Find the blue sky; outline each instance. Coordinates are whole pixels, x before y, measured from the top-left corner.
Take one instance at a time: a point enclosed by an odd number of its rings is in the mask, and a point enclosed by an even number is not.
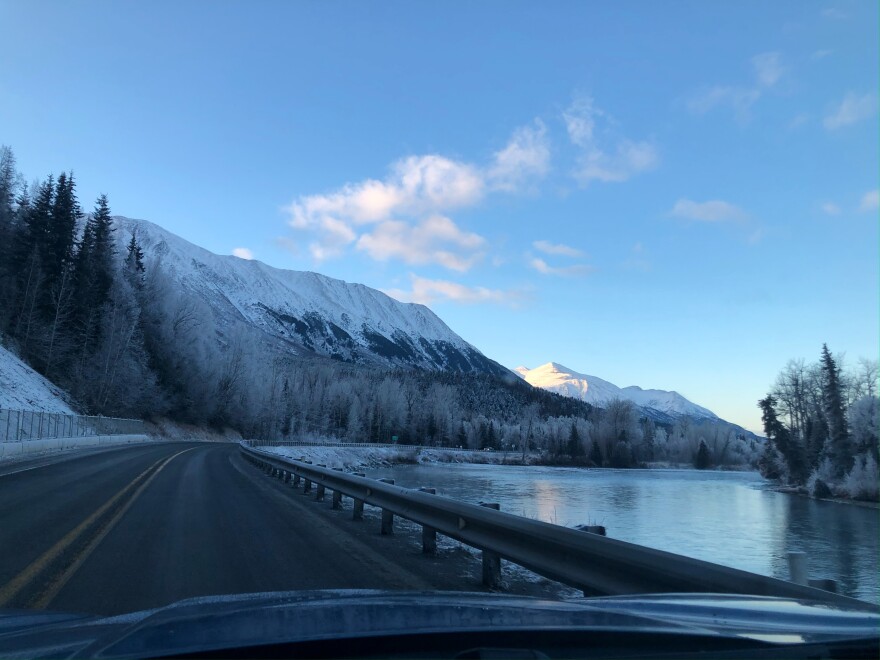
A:
[[[465,339],[508,367],[554,361],[619,384],[672,389],[754,431],[761,425],[755,404],[790,357],[817,358],[822,342],[851,359],[878,355],[878,7],[876,2],[381,2],[0,2],[0,142],[13,146],[21,169],[32,177],[73,168],[85,206],[105,191],[115,213],[149,219],[214,252],[248,254],[278,267],[311,270],[382,289],[402,299],[425,302]]]

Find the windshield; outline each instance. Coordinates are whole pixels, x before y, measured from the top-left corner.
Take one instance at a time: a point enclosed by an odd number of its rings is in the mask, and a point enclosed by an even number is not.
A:
[[[878,478],[878,282],[878,6],[872,2],[675,3],[140,2],[0,2],[0,53],[0,452],[0,609],[114,615],[160,608],[191,598],[336,589],[533,596],[551,600],[627,595],[699,593],[786,598],[844,608],[880,605]]]

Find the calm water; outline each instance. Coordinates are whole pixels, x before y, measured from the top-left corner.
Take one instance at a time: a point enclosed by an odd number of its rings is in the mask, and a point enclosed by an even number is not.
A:
[[[471,502],[486,501],[500,502],[502,510],[562,525],[589,523],[605,525],[610,537],[775,577],[788,578],[787,551],[806,551],[811,576],[836,578],[841,593],[880,603],[878,580],[878,546],[880,511],[773,492],[756,473],[673,470],[589,470],[562,468],[454,464],[450,465],[406,466],[372,470],[370,476],[395,478],[397,484],[409,487],[434,486],[439,494]]]

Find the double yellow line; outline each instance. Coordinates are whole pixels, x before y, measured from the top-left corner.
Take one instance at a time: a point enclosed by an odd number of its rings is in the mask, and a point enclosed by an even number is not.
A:
[[[0,608],[8,607],[21,591],[31,583],[73,545],[102,517],[130,493],[131,497],[123,505],[98,531],[62,572],[51,577],[38,595],[28,602],[28,606],[39,609],[47,607],[94,550],[119,521],[135,501],[167,464],[177,457],[196,448],[190,448],[155,462],[135,478],[0,589]]]

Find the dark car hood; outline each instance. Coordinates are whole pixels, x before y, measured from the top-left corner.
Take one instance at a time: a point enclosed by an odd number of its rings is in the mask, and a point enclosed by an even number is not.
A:
[[[743,638],[782,644],[874,638],[880,629],[880,615],[868,608],[859,612],[825,604],[764,597],[700,594],[653,595],[553,600],[480,593],[442,592],[394,592],[363,590],[328,590],[299,592],[277,592],[187,599],[162,608],[108,618],[27,611],[0,611],[0,657],[138,657],[172,655],[293,642],[443,632],[493,630],[578,630],[693,634]]]

